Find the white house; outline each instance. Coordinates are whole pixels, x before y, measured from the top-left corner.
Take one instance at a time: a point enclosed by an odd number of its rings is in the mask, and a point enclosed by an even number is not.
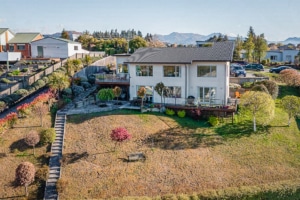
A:
[[[47,37],[36,41],[31,42],[31,54],[33,58],[39,58],[37,57],[44,58],[67,58],[77,53],[87,53],[89,52],[83,49],[82,48],[81,43],[75,42],[74,41],[60,38]]]
[[[7,50],[7,45],[8,41],[12,39],[13,37],[14,39],[15,34],[7,28],[0,28],[0,52],[6,52]]]
[[[140,48],[129,57],[123,56],[121,57],[117,56],[117,71],[122,71],[118,67],[127,65],[128,71],[130,75],[130,84],[129,89],[130,95],[130,99],[137,97],[137,91],[142,86],[146,87],[148,100],[155,102],[160,102],[161,98],[154,90],[156,83],[163,82],[168,88],[168,93],[165,102],[168,103],[185,104],[188,97],[193,96],[202,104],[226,104],[229,97],[229,80],[230,62],[233,56],[234,42],[227,41],[213,43],[212,46],[189,48],[185,47],[175,48]]]
[[[295,59],[295,56],[297,56],[299,52],[299,50],[290,49],[286,49],[284,50],[271,50],[266,52],[266,55],[264,59],[270,59],[271,62],[287,62],[294,63]]]

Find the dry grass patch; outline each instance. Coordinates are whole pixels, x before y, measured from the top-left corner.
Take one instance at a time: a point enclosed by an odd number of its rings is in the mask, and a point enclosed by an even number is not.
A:
[[[289,179],[300,178],[300,151],[299,144],[300,138],[299,131],[293,126],[296,133],[287,133],[288,142],[294,141],[289,149],[286,142],[278,141],[275,134],[268,133],[252,134],[247,134],[247,137],[227,138],[213,128],[203,126],[203,122],[198,122],[200,127],[191,126],[181,126],[186,122],[179,121],[176,117],[172,118],[165,116],[146,114],[137,114],[108,113],[112,115],[81,115],[69,117],[66,131],[62,177],[69,182],[67,189],[60,195],[61,199],[103,198],[104,199],[128,196],[147,196],[152,197],[169,194],[190,194],[210,189],[222,189],[230,187],[250,186],[270,183]],[[111,129],[122,126],[126,128],[132,135],[132,139],[122,144],[114,151],[114,143],[110,138]],[[143,152],[146,156],[146,162],[127,162],[127,155],[133,152]],[[291,148],[295,149],[291,155]],[[289,129],[281,127],[285,131]],[[283,131],[280,135],[286,135]]]
[[[32,130],[41,130],[40,123],[40,119],[33,116],[30,117],[19,119],[16,124],[14,128],[6,131],[0,135],[0,187],[0,199],[24,199],[24,187],[16,187],[14,182],[15,176],[15,171],[17,167],[20,163],[24,161],[28,161],[34,164],[36,169],[37,170],[43,166],[43,165],[48,164],[47,146],[41,146],[38,144],[35,149],[36,157],[33,156],[33,152],[32,148],[25,143],[23,139],[28,132]],[[44,188],[43,183],[36,181],[29,186],[29,199],[43,199]],[[45,122],[44,127],[50,127],[50,116],[46,116],[44,120]]]

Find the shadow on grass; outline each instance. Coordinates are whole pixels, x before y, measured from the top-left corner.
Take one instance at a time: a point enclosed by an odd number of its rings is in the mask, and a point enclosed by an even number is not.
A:
[[[243,137],[248,137],[252,134],[258,134],[265,133],[269,133],[269,130],[270,126],[268,126],[256,125],[257,130],[255,133],[253,130],[253,125],[252,121],[245,121],[241,123],[230,124],[226,124],[215,128],[215,132],[219,135],[223,137],[224,139],[229,138],[235,138],[237,139]]]
[[[30,148],[32,147],[30,147],[25,143],[24,139],[19,139],[21,140],[18,140],[14,142],[9,146],[11,147],[9,147],[11,152],[19,151],[22,152]]]
[[[295,119],[297,124],[298,130],[300,130],[300,117],[296,117]]]
[[[284,85],[279,85],[279,91],[278,98],[281,99],[285,96],[290,95],[299,96],[299,89],[295,87]]]
[[[81,153],[73,153],[63,154],[62,159],[62,164],[65,165],[74,163],[82,159],[85,159],[90,155],[86,152],[82,152],[84,153],[79,154]]]
[[[152,135],[151,135],[142,142],[147,145],[151,148],[159,148],[167,150],[176,150],[189,149],[193,149],[201,147],[215,146],[216,145],[222,144],[222,137],[219,137],[221,136],[215,134],[211,134],[195,133],[195,130],[191,129],[188,129],[184,131],[181,127],[176,127],[165,130],[164,130]]]

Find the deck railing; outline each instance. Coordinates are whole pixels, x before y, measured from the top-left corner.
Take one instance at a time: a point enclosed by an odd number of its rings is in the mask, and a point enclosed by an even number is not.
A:
[[[112,74],[101,73],[99,74],[95,74],[96,80],[96,82],[129,82],[129,75],[128,73],[124,73]]]

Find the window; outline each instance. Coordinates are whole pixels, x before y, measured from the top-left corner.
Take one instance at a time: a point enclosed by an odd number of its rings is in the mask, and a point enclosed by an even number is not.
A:
[[[215,99],[216,95],[216,88],[214,87],[199,87],[199,92],[200,102],[203,103],[213,103],[211,102],[217,99]]]
[[[17,49],[20,50],[25,50],[25,44],[17,44]]]
[[[74,50],[78,50],[78,46],[74,46]]]
[[[181,75],[180,70],[180,66],[163,66],[164,76],[165,77],[180,77]]]
[[[145,87],[146,91],[146,96],[145,94],[144,100],[147,102],[153,102],[153,90],[154,90],[153,86],[145,86],[139,85],[141,86],[137,86],[137,92],[140,88],[141,87]]]
[[[164,91],[164,95],[168,98],[181,98],[181,87],[175,86],[166,86]]]
[[[118,73],[128,73],[128,68],[127,64],[118,64]]]
[[[137,65],[136,68],[136,75],[139,76],[153,76],[153,66],[144,66],[146,65],[141,66]]]
[[[286,55],[286,62],[291,62],[292,58],[291,55]]]
[[[14,45],[9,45],[9,51],[13,52],[14,50]]]
[[[216,70],[217,72],[216,66],[198,66],[197,69],[197,77],[216,77]]]
[[[275,55],[271,56],[270,57],[271,61],[277,61],[277,56],[273,56]]]

